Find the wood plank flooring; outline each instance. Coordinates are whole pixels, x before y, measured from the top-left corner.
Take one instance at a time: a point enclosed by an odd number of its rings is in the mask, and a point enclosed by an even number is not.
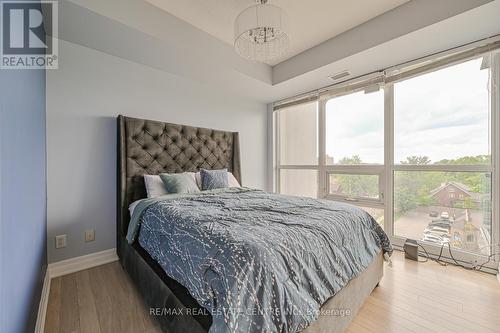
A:
[[[405,260],[402,253],[396,252],[393,256],[393,267],[385,266],[384,278],[368,299],[348,329],[350,333],[421,332],[500,332],[500,285],[495,276],[483,273],[469,271],[450,265],[443,267],[434,262],[421,263]],[[45,329],[49,333],[62,333],[152,332],[161,332],[129,279],[118,263],[109,264],[52,279]]]

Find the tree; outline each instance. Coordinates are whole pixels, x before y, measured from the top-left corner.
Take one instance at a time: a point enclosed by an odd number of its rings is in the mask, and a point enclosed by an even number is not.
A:
[[[401,164],[410,165],[425,165],[430,164],[431,160],[426,156],[409,156],[405,161],[401,161]]]
[[[491,179],[487,174],[480,172],[455,172],[433,171],[398,171],[395,173],[394,190],[394,200],[395,208],[398,213],[403,213],[417,207],[428,207],[436,204],[436,200],[431,194],[432,190],[447,182],[454,181],[466,185],[470,192],[481,193],[491,193]],[[340,187],[342,192],[347,195],[361,197],[372,197],[377,194],[379,190],[378,177],[375,175],[352,175],[336,174],[332,180]],[[434,163],[438,165],[481,165],[490,163],[491,159],[489,155],[480,155],[476,156],[466,156],[455,159],[444,159]],[[409,165],[429,165],[433,161],[427,156],[409,156],[400,164]],[[350,165],[359,165],[363,164],[362,160],[359,155],[354,155],[350,157],[345,157],[339,160],[339,164]],[[476,206],[474,200],[467,200],[461,204],[465,208],[472,208]]]
[[[466,185],[470,192],[481,193],[491,193],[491,181],[488,175],[481,172],[452,172],[430,171],[402,171],[396,173],[394,187],[395,185],[394,197],[395,207],[398,212],[404,212],[420,206],[430,206],[435,204],[435,200],[430,194],[432,190],[438,187],[442,184],[452,181]],[[489,155],[480,155],[476,156],[466,156],[455,159],[446,159],[433,163],[437,165],[481,165],[490,163],[491,159]],[[400,162],[403,164],[408,165],[426,165],[431,164],[430,158],[426,156],[411,156]],[[475,202],[470,199],[460,204],[464,208],[471,208],[475,207]]]
[[[374,197],[378,196],[379,188],[378,180],[378,176],[374,175],[351,175],[338,174],[334,176],[334,177],[342,192],[349,196],[356,197]],[[354,155],[350,157],[345,157],[339,160],[339,164],[350,165],[358,165],[363,163],[359,155]]]
[[[351,157],[343,157],[343,158],[339,160],[338,164],[345,165],[357,165],[362,164],[362,161],[359,155],[354,155]]]

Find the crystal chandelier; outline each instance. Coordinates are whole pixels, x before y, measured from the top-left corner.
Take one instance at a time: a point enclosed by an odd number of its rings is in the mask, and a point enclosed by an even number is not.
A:
[[[237,53],[243,57],[255,61],[264,62],[280,56],[288,49],[289,43],[289,35],[287,23],[288,18],[285,12],[280,8],[271,4],[267,4],[267,0],[257,0],[257,4],[246,9],[239,14],[235,21],[235,37],[234,46]]]

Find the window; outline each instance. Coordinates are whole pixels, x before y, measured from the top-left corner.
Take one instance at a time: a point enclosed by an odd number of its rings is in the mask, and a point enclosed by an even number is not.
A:
[[[351,200],[358,199],[363,199],[380,200],[380,190],[379,177],[378,175],[360,174],[355,174],[329,173],[328,181],[329,189],[329,194],[348,198]]]
[[[424,59],[421,64],[413,63],[408,68],[392,68],[375,75],[341,84],[317,94],[317,101],[311,102],[311,97],[304,97],[305,103],[296,102],[275,112],[276,128],[276,188],[279,192],[294,195],[303,195],[351,203],[365,210],[386,230],[395,246],[401,246],[407,238],[417,239],[430,254],[438,255],[442,246],[450,244],[455,258],[466,262],[491,254],[492,244],[500,244],[500,197],[500,178],[496,171],[500,166],[500,119],[499,113],[500,52],[490,52],[491,44],[482,55],[477,49]],[[495,268],[496,261],[486,265]],[[497,49],[500,45],[500,40],[494,44]]]
[[[285,165],[318,165],[318,121],[317,102],[310,102],[312,103],[303,104],[284,109],[278,112],[279,122],[280,164]]]
[[[318,103],[314,101],[285,108],[277,112],[277,120],[279,124],[278,132],[279,154],[279,170],[278,189],[280,193],[291,195],[299,195],[313,197],[318,197],[319,180],[317,167],[318,163]]]
[[[399,82],[394,84],[394,164],[404,164],[419,165],[424,164],[489,165],[491,161],[490,154],[490,116],[489,69],[481,70],[482,57]]]
[[[491,222],[491,180],[492,176],[490,142],[491,127],[490,106],[490,75],[488,69],[481,69],[482,58],[478,58],[408,79],[394,84],[394,235],[411,238],[441,245],[447,242],[457,248],[481,254],[489,254]],[[449,240],[455,230],[465,235],[465,229],[483,236],[474,238],[475,244],[471,247],[471,241],[466,236],[467,243]],[[436,218],[429,216],[429,211],[437,211],[441,214]],[[461,193],[462,198],[456,196],[457,191]],[[446,227],[445,233],[440,227]]]
[[[335,199],[358,205],[367,211],[383,226],[384,220],[383,189],[384,185],[384,93],[381,89],[369,93],[362,89],[348,94],[334,95],[317,102],[308,102],[283,108],[276,112],[278,153],[277,164],[278,173],[277,182],[277,190],[283,194]],[[319,119],[325,119],[321,123]]]
[[[384,143],[384,92],[376,84],[374,89],[367,91],[363,89],[345,94],[334,95],[324,100],[324,129],[325,133],[324,142],[324,171],[326,175],[326,180],[324,197],[335,200],[346,201],[362,208],[383,225],[384,206],[383,201]]]
[[[491,229],[491,172],[455,172],[433,171],[395,171],[394,178],[394,234],[401,237],[425,241],[439,246],[449,242],[451,246],[480,254],[489,255],[489,233]],[[464,234],[468,231],[479,234],[474,247],[464,244],[460,240],[450,241],[451,236],[457,233]],[[463,200],[450,197],[446,186],[454,186],[455,184],[463,189],[467,194]]]
[[[378,92],[366,93],[362,91],[329,99],[326,104],[326,164],[356,165],[367,164],[384,164],[384,95],[383,90],[379,90]]]
[[[295,195],[311,197],[318,198],[318,170],[296,169],[282,169],[280,173],[280,193],[290,195]]]

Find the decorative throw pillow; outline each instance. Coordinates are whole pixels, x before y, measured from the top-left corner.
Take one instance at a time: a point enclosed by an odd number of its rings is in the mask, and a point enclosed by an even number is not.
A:
[[[235,187],[241,187],[240,183],[238,181],[235,177],[231,172],[228,172],[228,187],[232,188]],[[195,175],[196,182],[199,188],[202,189],[201,173],[199,172],[198,171]]]
[[[148,198],[152,198],[167,194],[167,191],[159,175],[149,175],[145,174],[144,177],[145,186],[147,195]]]
[[[176,174],[160,174],[160,177],[164,184],[168,193],[193,193],[200,192],[200,190],[196,184],[195,179],[192,173],[178,173]]]
[[[215,170],[208,170],[202,169],[200,170],[202,185],[202,190],[208,190],[220,188],[227,188],[229,184],[228,183],[228,174],[227,169]]]

